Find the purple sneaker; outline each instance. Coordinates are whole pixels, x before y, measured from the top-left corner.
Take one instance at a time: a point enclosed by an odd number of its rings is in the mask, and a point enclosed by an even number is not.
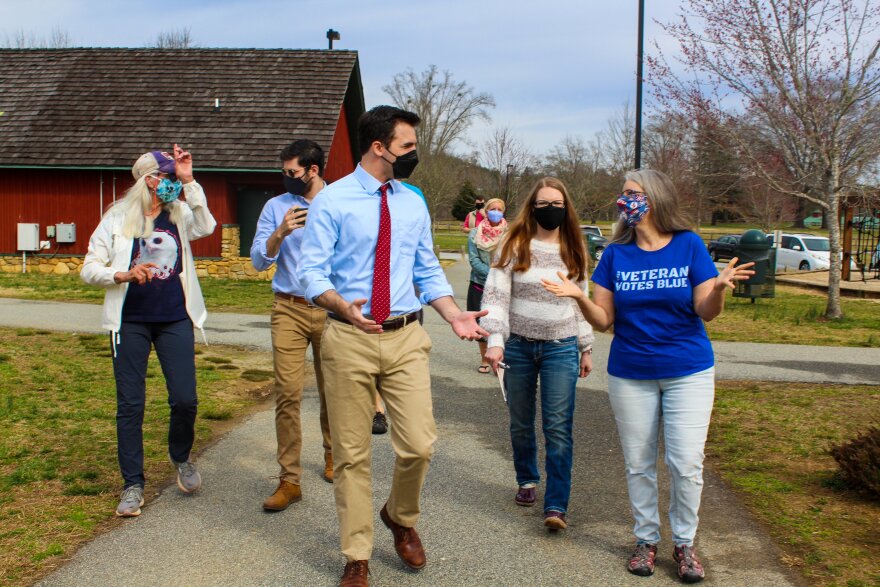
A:
[[[515,497],[515,501],[517,505],[528,507],[534,506],[536,502],[536,491],[534,486],[528,487],[522,486],[524,487],[520,487]]]
[[[557,510],[551,510],[546,510],[544,517],[544,525],[551,530],[561,530],[567,528],[567,526],[564,513]]]
[[[674,547],[673,557],[678,565],[678,574],[683,583],[696,583],[702,581],[705,576],[705,572],[693,546],[683,545]]]
[[[657,546],[653,544],[639,543],[635,548],[629,559],[627,566],[627,570],[631,573],[638,576],[651,576],[654,572],[656,553],[657,555]]]

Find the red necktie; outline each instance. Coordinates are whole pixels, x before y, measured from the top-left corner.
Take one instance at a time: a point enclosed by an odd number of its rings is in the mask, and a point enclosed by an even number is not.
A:
[[[390,314],[390,255],[391,233],[391,220],[387,198],[389,184],[385,183],[380,188],[381,196],[380,219],[378,238],[376,247],[371,304],[371,310],[373,319],[380,324],[384,322]]]

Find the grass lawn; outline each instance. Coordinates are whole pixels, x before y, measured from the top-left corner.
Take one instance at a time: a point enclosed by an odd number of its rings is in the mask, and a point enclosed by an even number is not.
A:
[[[706,326],[712,341],[731,341],[865,347],[880,347],[880,300],[843,298],[842,303],[845,319],[838,321],[828,321],[823,318],[827,298],[820,292],[814,292],[794,287],[777,285],[775,299],[757,300],[754,305],[748,298],[733,298],[728,294],[724,312]]]
[[[24,299],[102,304],[104,297],[104,288],[87,285],[80,278],[78,274],[65,276],[30,273],[1,273],[0,278],[0,297],[8,297]],[[273,297],[270,282],[264,281],[200,278],[200,283],[208,310],[219,312],[266,314],[270,313]]]
[[[116,524],[112,519],[121,485],[116,458],[115,419],[115,394],[108,335],[76,334],[0,328],[0,525],[0,584],[28,585],[93,535]],[[271,355],[218,346],[198,347],[196,352],[200,402],[195,451],[205,447],[216,434],[231,425],[231,420],[263,404],[270,392]],[[167,459],[167,395],[158,362],[152,355],[147,378],[147,406],[144,424],[145,470],[148,481],[147,500],[173,475]]]
[[[847,487],[838,474],[837,464],[826,452],[831,445],[850,439],[880,420],[880,387],[738,382],[718,383],[715,408],[706,452],[709,464],[741,495],[746,503],[767,526],[784,553],[783,562],[798,569],[812,584],[839,587],[864,587],[880,585],[880,574],[876,554],[880,548],[880,500],[870,498]]]
[[[468,238],[467,234],[457,230],[437,230],[434,234],[434,244],[442,250],[458,252],[464,247],[467,253]]]

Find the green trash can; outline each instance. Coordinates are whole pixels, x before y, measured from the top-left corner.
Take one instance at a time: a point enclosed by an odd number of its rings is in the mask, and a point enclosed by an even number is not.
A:
[[[736,297],[751,298],[753,303],[758,298],[773,298],[775,294],[775,261],[776,251],[770,243],[766,234],[759,230],[752,229],[744,232],[734,250],[734,256],[739,259],[738,265],[751,262],[755,263],[753,269],[756,273],[747,280],[737,282],[732,296]]]

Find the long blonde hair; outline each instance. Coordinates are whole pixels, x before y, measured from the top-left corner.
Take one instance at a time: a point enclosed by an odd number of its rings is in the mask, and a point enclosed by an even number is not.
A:
[[[109,207],[106,214],[119,214],[123,216],[122,233],[126,238],[142,238],[150,236],[154,229],[154,220],[147,216],[153,208],[153,197],[146,183],[147,174],[137,180],[133,186],[126,191],[124,195]],[[162,203],[162,207],[169,212],[170,221],[179,227],[183,219],[183,206],[179,200],[168,203]]]
[[[640,185],[647,197],[652,221],[659,231],[663,233],[672,233],[694,229],[692,222],[680,208],[678,193],[671,179],[665,174],[659,171],[651,169],[629,170],[625,175],[625,180],[632,181]],[[635,227],[627,226],[623,220],[619,220],[614,226],[611,244],[626,244],[635,240]]]
[[[534,204],[540,189],[547,187],[555,189],[563,195],[566,209],[566,217],[559,230],[560,255],[568,271],[567,278],[583,281],[585,277],[587,254],[575,207],[563,182],[554,177],[546,177],[539,180],[533,188],[528,199],[524,202],[516,218],[511,223],[501,246],[501,252],[494,266],[502,268],[514,261],[513,272],[525,272],[531,267],[530,243],[537,231],[537,222],[534,217]]]

